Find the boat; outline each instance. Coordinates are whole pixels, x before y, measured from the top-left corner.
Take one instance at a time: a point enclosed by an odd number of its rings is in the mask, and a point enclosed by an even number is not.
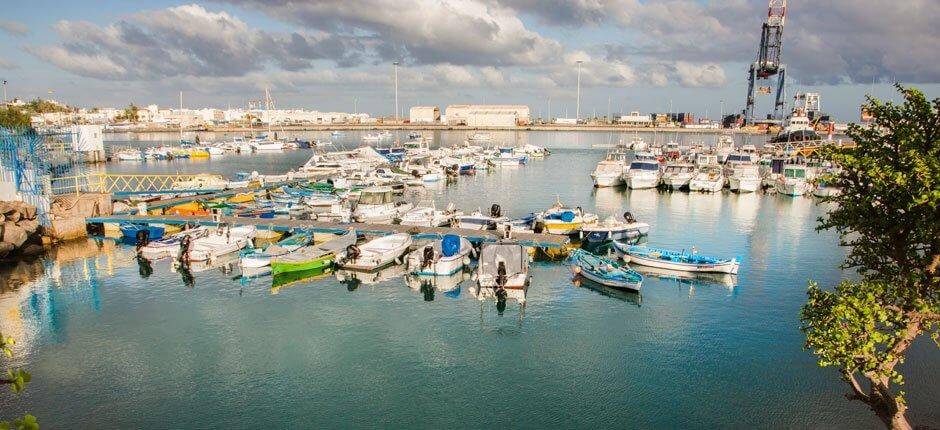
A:
[[[255,236],[256,230],[253,225],[234,227],[224,225],[218,227],[215,231],[192,240],[187,257],[189,261],[200,261],[211,260],[223,255],[239,251],[250,243]]]
[[[735,149],[735,145],[733,137],[727,133],[719,135],[713,151],[717,158],[719,163],[725,163],[729,155],[733,153]]]
[[[785,121],[784,126],[778,134],[769,141],[772,143],[781,143],[792,142],[813,141],[820,140],[820,137],[813,127],[804,107],[796,106]],[[798,93],[797,97],[801,96]]]
[[[237,204],[253,202],[255,199],[255,194],[252,192],[247,192],[243,193],[238,193],[227,199],[226,200],[227,203]]]
[[[390,224],[413,208],[412,204],[400,201],[396,201],[393,195],[393,189],[388,186],[374,186],[363,189],[360,196],[353,209],[352,215],[357,222],[361,222],[381,224]]]
[[[431,227],[437,227],[449,225],[453,221],[456,216],[462,215],[462,212],[457,211],[452,203],[448,205],[445,210],[437,210],[432,201],[432,205],[427,207],[417,207],[409,211],[401,216],[400,224],[412,226]]]
[[[489,141],[493,140],[493,136],[491,134],[487,133],[479,132],[477,132],[467,137],[468,141],[480,142],[485,141]]]
[[[678,190],[688,188],[691,181],[695,174],[695,165],[688,162],[668,162],[659,182],[667,188],[673,190]]]
[[[345,258],[341,265],[344,269],[361,270],[375,270],[395,263],[401,256],[405,254],[413,242],[412,236],[403,232],[391,235],[380,237],[366,243],[361,246],[351,245],[347,251]]]
[[[188,237],[190,241],[195,238],[205,235],[209,233],[209,229],[205,227],[199,227],[182,231],[178,233],[150,242],[139,250],[140,255],[144,258],[150,260],[156,260],[169,257],[176,258],[179,252],[181,242]]]
[[[637,157],[623,173],[623,179],[628,188],[633,189],[647,189],[654,188],[659,184],[661,173],[659,162],[648,153],[638,153]]]
[[[556,204],[545,212],[539,221],[545,233],[559,235],[571,235],[580,232],[583,226],[596,223],[598,219],[597,215],[584,213],[580,207],[572,209],[564,206],[557,200]]]
[[[253,248],[242,252],[240,256],[240,266],[243,268],[257,268],[269,266],[273,258],[287,254],[309,244],[313,239],[311,233],[303,231],[292,235],[263,249]]]
[[[114,154],[115,158],[120,161],[143,161],[144,157],[139,150],[133,149],[128,148],[120,151]]]
[[[156,226],[145,224],[125,223],[121,223],[120,228],[124,241],[138,241],[138,233],[146,234],[146,241],[153,240],[157,240],[163,237],[165,230],[163,227]]]
[[[719,258],[701,255],[693,247],[692,252],[676,251],[637,245],[629,245],[619,242],[613,242],[614,248],[618,253],[623,255],[623,259],[632,264],[684,272],[721,273],[738,274],[740,263],[737,258]]]
[[[307,245],[288,253],[273,257],[271,261],[272,276],[276,276],[283,273],[331,268],[337,258],[345,258],[348,247],[355,246],[357,235],[355,230],[351,229],[345,233],[321,244]]]
[[[610,152],[605,158],[605,160],[600,161],[591,175],[594,182],[594,186],[599,188],[604,187],[611,187],[618,186],[623,184],[623,175],[625,167],[625,158],[626,154],[619,152]]]
[[[455,228],[473,230],[491,230],[495,229],[497,223],[509,219],[500,215],[499,205],[494,205],[489,215],[485,214],[479,209],[470,214],[459,215],[455,216],[452,225]]]
[[[514,233],[534,233],[536,225],[542,214],[530,213],[520,217],[502,220],[496,222],[496,229],[504,233],[508,237]]]
[[[171,215],[192,216],[202,216],[210,214],[204,205],[204,204],[198,201],[193,201],[184,203],[173,206],[167,209],[166,213]]]
[[[484,243],[481,248],[477,270],[477,283],[480,289],[480,298],[486,297],[484,291],[488,291],[493,294],[499,299],[501,295],[504,298],[512,293],[506,290],[522,292],[520,302],[524,302],[525,293],[529,284],[529,255],[523,246],[514,242],[501,241]]]
[[[581,276],[589,280],[609,287],[625,289],[639,292],[643,281],[643,276],[637,272],[621,265],[615,261],[595,255],[581,249],[573,249],[568,257],[567,262],[572,265],[572,270],[575,275]]]
[[[255,139],[248,143],[254,151],[259,152],[264,152],[279,151],[283,150],[283,143],[279,141],[275,141],[264,139]]]
[[[497,154],[488,161],[495,166],[518,166],[526,164],[527,157],[523,154],[516,153],[512,147],[501,147],[497,149]]]
[[[594,243],[618,240],[628,240],[647,235],[650,230],[650,224],[636,221],[629,211],[624,214],[624,221],[617,220],[615,217],[611,216],[600,222],[582,227],[582,236],[585,241]]]
[[[842,188],[836,187],[830,185],[824,181],[819,181],[813,191],[813,195],[820,198],[835,197],[842,195]]]
[[[450,275],[462,270],[465,264],[469,263],[469,256],[472,250],[472,246],[468,240],[460,236],[448,234],[423,246],[419,247],[408,255],[405,261],[409,272],[414,275],[424,275],[445,276]]]
[[[778,193],[790,196],[801,196],[807,194],[812,188],[812,182],[815,178],[815,174],[814,169],[804,165],[794,164],[784,165],[782,174],[776,179],[775,188]]]
[[[732,172],[729,178],[729,189],[740,193],[747,192],[754,192],[759,188],[762,182],[759,171],[759,166],[755,164],[739,164],[733,168]]]
[[[718,165],[704,165],[699,167],[695,175],[689,183],[689,187],[690,191],[709,192],[720,192],[724,186],[724,178],[722,168]]]

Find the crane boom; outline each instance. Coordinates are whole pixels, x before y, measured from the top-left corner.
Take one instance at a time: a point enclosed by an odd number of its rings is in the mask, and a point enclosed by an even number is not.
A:
[[[767,79],[777,75],[777,88],[774,115],[774,119],[779,119],[781,109],[784,103],[785,95],[785,68],[781,61],[782,41],[783,29],[785,24],[787,4],[786,0],[769,0],[767,20],[762,25],[762,30],[760,44],[757,59],[750,67],[748,80],[749,84],[747,101],[744,116],[745,124],[751,123],[753,118],[755,80]]]

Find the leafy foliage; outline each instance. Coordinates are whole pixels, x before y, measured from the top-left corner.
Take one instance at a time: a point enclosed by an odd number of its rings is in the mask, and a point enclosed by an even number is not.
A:
[[[12,107],[0,107],[0,127],[12,129],[29,127],[31,125],[30,116],[19,109]]]
[[[936,339],[940,309],[940,151],[940,98],[929,103],[922,92],[898,86],[905,103],[897,105],[870,98],[865,108],[875,117],[871,127],[851,126],[848,134],[858,145],[850,148],[827,148],[822,155],[841,169],[826,179],[829,184],[842,189],[841,195],[825,198],[835,207],[819,221],[818,229],[834,229],[839,233],[842,245],[851,247],[843,268],[856,269],[861,276],[860,282],[843,281],[832,291],[824,291],[812,283],[801,316],[807,347],[817,355],[821,366],[838,366],[855,392],[855,396],[871,406],[890,427],[907,427],[903,392],[893,394],[891,384],[902,385],[904,380],[894,367],[904,361],[904,352],[918,335],[926,331]],[[870,382],[867,394],[855,378],[858,373]]]
[[[135,104],[131,103],[125,108],[123,112],[116,117],[116,120],[122,121],[137,122],[138,120],[138,112],[140,109]]]
[[[47,113],[65,113],[74,111],[74,109],[66,105],[57,103],[50,101],[37,98],[25,104],[25,108],[27,112],[36,114]]]
[[[0,383],[9,384],[14,393],[20,393],[31,380],[30,373],[22,369],[9,369],[6,373],[6,378],[0,380]],[[0,421],[0,430],[8,430],[12,429],[21,430],[38,430],[39,426],[36,417],[28,414],[23,417],[14,419],[13,423],[6,421]],[[7,358],[13,357],[12,347],[16,343],[11,337],[7,337],[0,334],[0,349]]]

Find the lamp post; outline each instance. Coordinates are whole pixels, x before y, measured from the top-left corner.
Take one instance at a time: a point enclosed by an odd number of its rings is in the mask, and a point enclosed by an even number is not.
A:
[[[394,67],[395,94],[395,119],[397,123],[399,119],[399,111],[398,88],[398,66],[401,64],[397,61],[393,63]]]
[[[577,87],[576,115],[576,122],[580,120],[580,97],[581,75],[581,67],[582,61],[578,59],[577,64],[578,68]]]

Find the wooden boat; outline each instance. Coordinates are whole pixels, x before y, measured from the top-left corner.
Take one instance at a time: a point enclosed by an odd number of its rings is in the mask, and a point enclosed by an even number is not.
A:
[[[227,201],[229,203],[235,204],[252,202],[256,199],[254,193],[248,192],[244,193],[238,193],[233,196],[228,198]]]
[[[256,231],[255,227],[250,225],[236,227],[224,226],[220,226],[213,232],[201,237],[192,240],[188,255],[188,261],[200,261],[211,260],[223,255],[239,251],[250,243],[255,236]]]
[[[410,253],[405,260],[410,274],[419,275],[447,276],[462,270],[465,264],[469,262],[469,256],[473,247],[467,239],[454,235],[443,235],[441,238],[418,248]]]
[[[351,245],[347,253],[345,260],[342,264],[342,268],[358,270],[375,270],[391,264],[401,257],[406,252],[413,242],[412,238],[409,234],[403,233],[399,233],[377,238],[359,247],[355,245]]]
[[[529,256],[524,247],[514,242],[496,242],[494,243],[484,243],[481,249],[477,271],[477,282],[481,289],[487,289],[496,290],[500,289],[519,290],[526,290],[529,283]]]
[[[628,245],[615,241],[613,244],[618,253],[622,254],[625,261],[639,265],[684,272],[718,273],[737,274],[739,269],[740,263],[737,258],[718,258],[698,254],[693,247],[693,252],[680,252],[657,248],[633,245]]]
[[[355,230],[350,230],[344,234],[318,245],[309,245],[301,247],[291,252],[272,258],[271,263],[272,275],[276,276],[283,273],[326,269],[332,267],[335,259],[344,257],[348,247],[355,246],[357,236]]]
[[[577,275],[582,276],[591,281],[610,287],[639,291],[644,277],[635,271],[623,266],[612,260],[592,254],[582,249],[573,249],[570,254],[567,261],[572,265],[572,271]]]
[[[601,222],[594,224],[586,225],[582,227],[582,234],[585,241],[592,242],[602,242],[616,240],[627,240],[648,234],[650,229],[650,225],[646,223],[636,221],[630,213],[626,212],[624,215],[625,221],[620,221],[611,216]]]

